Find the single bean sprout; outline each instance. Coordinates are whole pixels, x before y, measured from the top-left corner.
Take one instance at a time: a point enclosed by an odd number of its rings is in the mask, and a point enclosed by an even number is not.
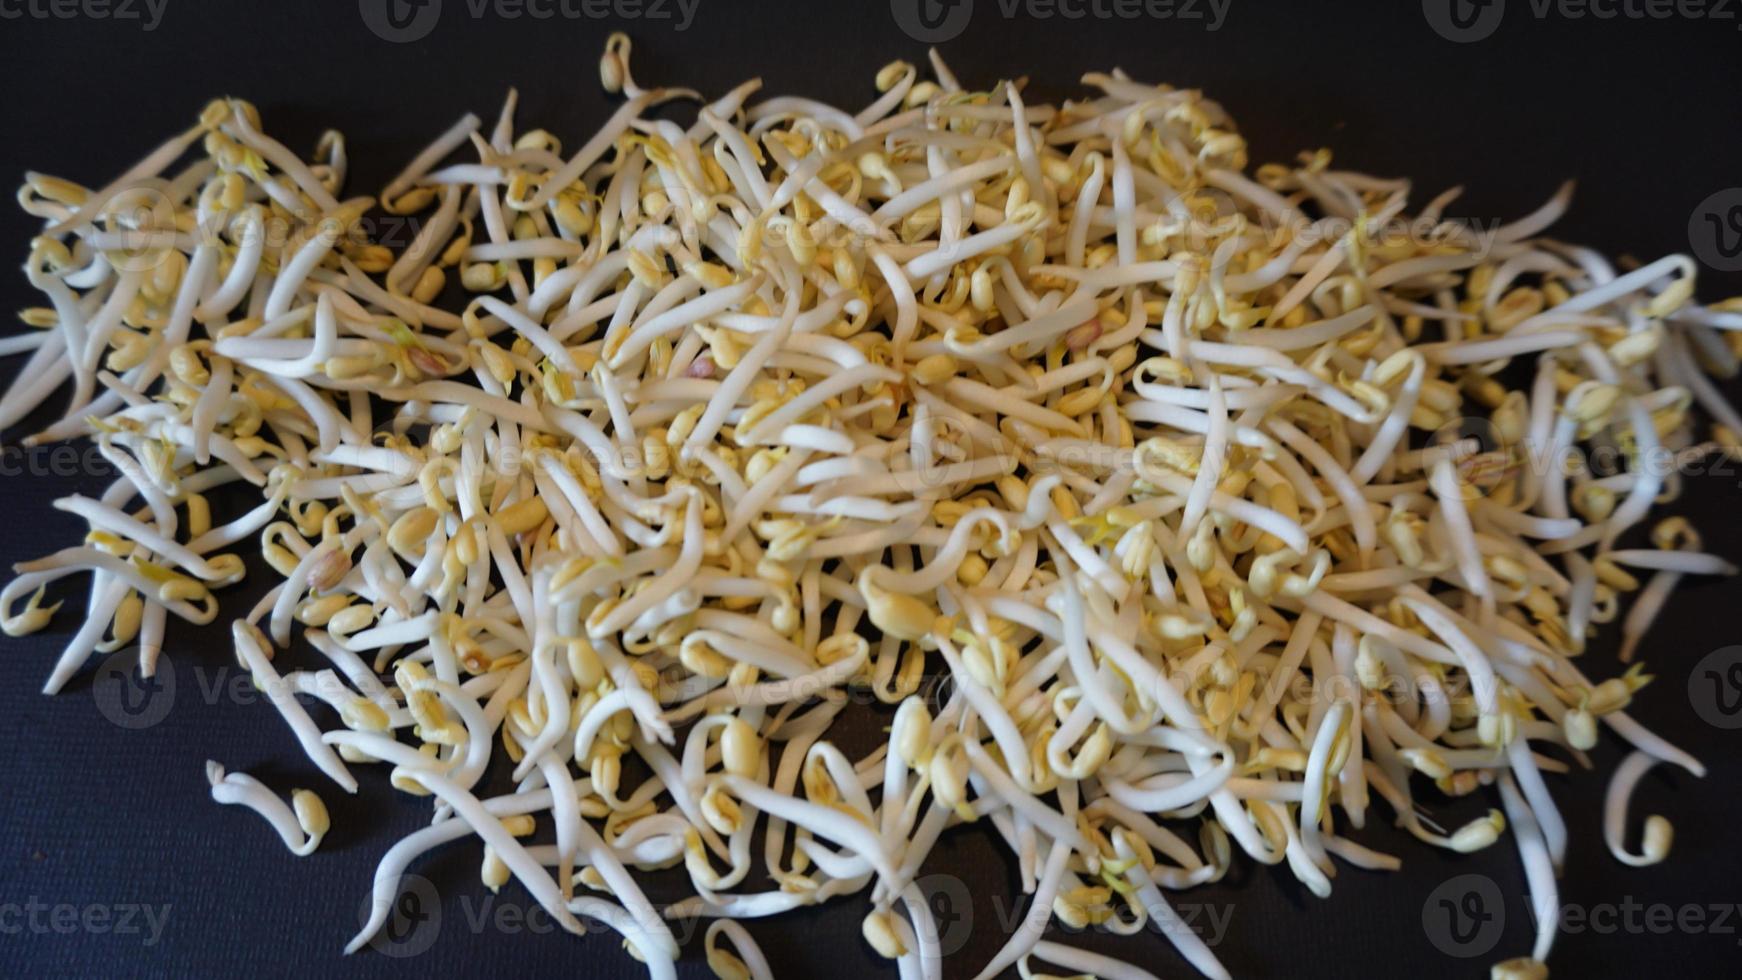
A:
[[[1248,170],[1247,148],[1224,109],[1196,92],[1089,74],[1087,100],[1028,105],[1017,82],[966,89],[933,53],[934,83],[899,61],[878,72],[876,101],[855,113],[742,85],[681,125],[649,111],[696,93],[637,85],[621,34],[599,64],[603,87],[627,99],[600,131],[569,152],[545,130],[516,131],[513,93],[492,127],[467,114],[372,197],[344,197],[344,141],[329,132],[309,162],[270,138],[251,104],[222,99],[120,178],[97,189],[30,173],[18,202],[44,224],[25,269],[45,299],[0,351],[29,357],[0,406],[9,427],[67,389],[61,416],[27,441],[89,436],[121,475],[103,495],[56,501],[90,528],[80,544],[20,565],[0,599],[0,628],[15,636],[47,626],[61,578],[92,575],[86,618],[45,685],[58,692],[95,653],[138,643],[145,674],[158,666],[168,617],[209,623],[253,544],[281,581],[232,628],[236,653],[316,769],[348,793],[359,765],[433,805],[434,822],[385,851],[354,952],[378,932],[411,864],[432,847],[475,836],[486,888],[517,880],[570,932],[602,919],[658,978],[681,954],[667,919],[711,918],[703,947],[716,976],[760,980],[771,970],[741,920],[858,895],[865,943],[909,977],[941,976],[939,933],[915,880],[946,831],[981,822],[1011,849],[1034,908],[981,975],[1045,961],[1111,978],[1149,972],[1044,939],[1048,922],[1136,933],[1152,919],[1205,977],[1228,975],[1164,895],[1221,878],[1239,851],[1328,896],[1338,863],[1389,870],[1401,863],[1354,840],[1378,803],[1424,844],[1469,853],[1515,834],[1534,902],[1552,910],[1568,835],[1545,776],[1584,763],[1604,724],[1636,749],[1615,775],[1604,817],[1609,850],[1633,866],[1665,859],[1672,828],[1652,815],[1637,854],[1624,846],[1630,795],[1653,763],[1704,769],[1624,713],[1650,676],[1576,666],[1592,635],[1638,593],[1623,625],[1625,660],[1648,651],[1647,631],[1683,577],[1735,573],[1679,518],[1658,523],[1646,548],[1618,545],[1682,484],[1664,456],[1737,452],[1742,423],[1701,370],[1734,371],[1742,350],[1742,300],[1699,307],[1687,257],[1619,269],[1594,252],[1537,236],[1569,206],[1570,190],[1490,237],[1442,215],[1456,191],[1407,218],[1408,183],[1332,169],[1329,150]],[[283,801],[252,779],[208,763],[214,799],[258,810],[297,855],[314,851],[329,821],[312,792]],[[854,761],[829,739],[852,686],[895,708],[885,745]],[[1490,795],[1489,812],[1447,832],[1417,776],[1446,796]],[[421,223],[399,254],[359,234],[375,206]],[[636,874],[679,864],[695,894],[660,911]],[[1495,966],[1496,977],[1545,977],[1556,929],[1545,917],[1530,956]],[[208,495],[238,483],[259,498],[220,525]],[[331,668],[287,671],[276,655],[302,641]],[[1568,464],[1594,446],[1623,464],[1607,476]],[[1718,422],[1701,442],[1695,404]]]
[[[288,805],[269,789],[253,778],[241,773],[227,773],[221,764],[208,760],[206,767],[213,799],[220,804],[238,804],[248,807],[267,819],[292,853],[302,857],[312,854],[330,827],[329,817],[324,804],[316,794],[306,789],[294,790]]]

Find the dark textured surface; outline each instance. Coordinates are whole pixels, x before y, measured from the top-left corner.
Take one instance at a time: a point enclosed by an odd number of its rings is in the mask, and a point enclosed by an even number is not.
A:
[[[426,807],[387,791],[383,775],[360,767],[364,790],[348,799],[304,762],[278,716],[246,690],[222,630],[171,629],[174,699],[159,691],[141,716],[113,710],[119,687],[84,675],[54,700],[37,694],[83,598],[75,593],[49,632],[0,645],[0,975],[458,974],[615,976],[640,972],[612,937],[552,935],[517,885],[490,901],[477,882],[477,850],[454,846],[415,867],[442,894],[400,951],[428,950],[410,959],[369,952],[342,959],[379,854],[426,819]],[[1469,191],[1451,213],[1487,222],[1528,212],[1569,175],[1582,180],[1575,208],[1555,234],[1646,259],[1689,248],[1689,221],[1707,196],[1742,182],[1741,10],[1720,19],[1540,19],[1517,1],[1492,39],[1460,46],[1438,37],[1414,0],[1316,5],[1235,0],[1218,32],[1192,21],[1003,18],[997,0],[981,0],[966,34],[941,46],[955,71],[972,86],[1020,71],[1044,97],[1069,94],[1082,71],[1120,66],[1139,77],[1205,88],[1236,116],[1261,161],[1328,144],[1344,166],[1417,178],[1417,203],[1455,183]],[[450,0],[431,35],[413,44],[388,44],[370,33],[355,1],[243,4],[169,0],[158,22],[33,15],[23,3],[0,3],[0,184],[33,167],[96,185],[115,175],[222,93],[255,100],[272,134],[303,153],[328,125],[350,137],[353,193],[372,193],[412,152],[467,108],[491,117],[506,85],[520,86],[522,126],[546,126],[573,146],[611,110],[597,86],[596,59],[611,22],[507,17]],[[1742,850],[1737,847],[1742,734],[1712,726],[1714,692],[1695,664],[1738,639],[1736,583],[1684,586],[1642,649],[1658,679],[1636,702],[1636,717],[1701,756],[1713,770],[1704,781],[1656,770],[1639,799],[1677,824],[1676,853],[1660,867],[1632,871],[1613,862],[1601,844],[1602,775],[1621,755],[1612,741],[1595,753],[1600,773],[1550,778],[1574,840],[1561,892],[1585,924],[1558,942],[1554,976],[1731,976],[1742,957]],[[1533,932],[1521,872],[1510,844],[1459,859],[1419,846],[1388,827],[1383,806],[1357,839],[1406,858],[1399,875],[1343,869],[1328,902],[1312,898],[1286,872],[1240,864],[1227,881],[1178,896],[1204,923],[1226,924],[1215,949],[1236,976],[1480,976],[1494,958],[1526,952]],[[925,49],[898,28],[888,3],[699,3],[693,24],[631,20],[637,77],[718,92],[758,71],[773,92],[797,91],[856,106],[871,98],[870,75],[891,57],[921,60]],[[998,948],[1018,913],[1013,864],[978,830],[950,833],[927,867],[947,913],[948,974],[968,976]],[[49,500],[106,483],[71,456],[5,449],[0,554],[8,563],[68,545],[79,531]],[[781,976],[875,976],[881,967],[857,936],[862,905],[851,900],[817,911],[749,924]],[[331,807],[334,830],[316,857],[293,859],[255,815],[210,803],[201,763],[210,756],[282,788],[316,786]],[[1465,873],[1485,876],[1503,899],[1503,933],[1491,954],[1459,961],[1436,950],[1438,886]],[[1711,550],[1742,556],[1737,473],[1693,478],[1677,509],[1697,520]],[[0,209],[0,309],[37,302],[15,268],[33,226],[8,206]],[[1130,958],[1167,978],[1192,975],[1163,938],[1064,937]],[[1738,276],[1706,275],[1706,299],[1742,292]],[[1611,672],[1613,643],[1599,643],[1587,661],[1600,677]],[[169,706],[161,721],[131,732],[110,717],[133,723]],[[708,975],[693,942],[681,970]],[[253,589],[228,595],[228,613],[244,611]]]

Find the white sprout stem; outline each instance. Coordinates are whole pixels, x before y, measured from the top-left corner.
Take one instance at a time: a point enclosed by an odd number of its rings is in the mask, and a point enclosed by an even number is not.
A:
[[[1115,841],[1116,851],[1121,859],[1133,863],[1124,873],[1125,880],[1134,889],[1144,908],[1167,938],[1172,942],[1186,960],[1201,973],[1212,980],[1228,980],[1231,976],[1202,938],[1172,908],[1158,888],[1141,861],[1136,860],[1136,853],[1127,841],[1120,839]]]
[[[1085,974],[1112,980],[1159,980],[1154,974],[1107,956],[1049,941],[1039,941],[1034,946],[1031,955]],[[1029,976],[1025,968],[1024,977]]]
[[[290,727],[310,759],[324,773],[348,793],[358,792],[356,780],[329,746],[321,740],[320,730],[273,667],[257,636],[257,630],[245,621],[234,622],[232,633],[238,656],[253,678],[256,686],[262,690]]]
[[[1561,914],[1555,865],[1534,814],[1514,784],[1510,775],[1500,778],[1500,791],[1506,815],[1516,837],[1526,874],[1537,932],[1532,958],[1540,963],[1547,960],[1560,927]]]

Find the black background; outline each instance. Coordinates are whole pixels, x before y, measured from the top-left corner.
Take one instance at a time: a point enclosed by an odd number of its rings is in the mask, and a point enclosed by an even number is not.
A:
[[[131,732],[108,720],[100,700],[119,691],[86,674],[52,700],[37,693],[83,602],[76,593],[50,630],[0,648],[0,975],[466,974],[614,976],[641,972],[612,935],[537,934],[513,915],[534,905],[515,884],[486,907],[473,846],[451,847],[413,867],[442,894],[428,952],[407,960],[370,952],[341,958],[381,852],[427,820],[427,806],[389,791],[381,772],[357,766],[364,790],[348,799],[304,762],[276,713],[242,689],[223,630],[172,627],[167,652],[178,690],[162,722]],[[1689,220],[1709,194],[1741,184],[1742,8],[1725,19],[1539,19],[1519,0],[1491,39],[1462,46],[1437,36],[1415,0],[1327,5],[1236,0],[1218,32],[1198,20],[1002,17],[997,0],[980,0],[968,31],[940,48],[970,88],[1027,73],[1032,102],[1075,94],[1081,73],[1120,66],[1138,78],[1204,88],[1233,112],[1260,162],[1328,144],[1342,166],[1416,178],[1416,203],[1455,183],[1468,189],[1451,213],[1488,222],[1528,212],[1568,176],[1581,180],[1573,211],[1553,233],[1646,260],[1689,248]],[[324,127],[349,137],[352,194],[374,193],[415,150],[467,109],[491,120],[507,85],[521,88],[520,128],[547,127],[574,148],[613,108],[597,86],[597,56],[610,29],[633,33],[637,79],[717,92],[758,73],[771,93],[802,92],[854,109],[874,97],[871,75],[892,57],[922,62],[926,48],[900,30],[887,3],[742,3],[702,0],[687,31],[657,20],[473,18],[464,0],[449,0],[435,30],[417,43],[387,44],[368,30],[356,2],[208,3],[170,0],[155,31],[129,20],[36,16],[19,1],[3,0],[0,23],[0,182],[35,168],[97,186],[118,173],[224,93],[254,100],[273,135],[305,156]],[[1405,871],[1389,875],[1343,868],[1330,900],[1314,900],[1285,871],[1240,864],[1226,881],[1174,897],[1230,917],[1217,953],[1237,976],[1483,976],[1491,961],[1528,951],[1533,931],[1511,838],[1480,856],[1452,857],[1407,839],[1378,804],[1361,841],[1405,857]],[[1630,903],[1682,910],[1742,903],[1738,734],[1706,724],[1688,682],[1696,661],[1738,640],[1735,582],[1684,585],[1642,649],[1659,680],[1637,699],[1634,715],[1711,765],[1705,781],[1660,769],[1647,778],[1638,801],[1677,824],[1676,850],[1663,866],[1632,871],[1611,860],[1600,840],[1604,774],[1622,755],[1611,739],[1596,754],[1598,772],[1550,779],[1573,836],[1561,899],[1596,913]],[[1687,930],[1640,913],[1559,939],[1554,976],[1736,976],[1742,922]],[[971,976],[1004,941],[1017,883],[1012,864],[979,830],[951,832],[928,864],[933,888],[953,903],[948,976]],[[48,506],[56,495],[99,492],[106,481],[71,457],[15,447],[22,429],[5,435],[0,557],[16,561],[71,544],[80,526]],[[825,909],[747,923],[781,976],[883,976],[883,966],[857,936],[862,903],[847,899]],[[335,828],[314,858],[293,859],[257,817],[210,803],[201,762],[210,756],[282,789],[311,785],[327,800]],[[1484,874],[1503,897],[1504,936],[1490,954],[1460,961],[1437,951],[1423,922],[1424,905],[1445,880]],[[1735,512],[1742,480],[1735,472],[1693,478],[1677,510],[1696,519],[1711,550],[1742,557]],[[81,909],[141,903],[169,911],[159,942],[110,928],[55,931],[52,912],[25,919],[32,903]],[[1161,937],[1066,937],[1174,977],[1194,975]],[[34,222],[0,208],[3,253],[21,261]],[[37,304],[20,272],[0,274],[0,309]],[[1707,301],[1742,292],[1742,277],[1706,274],[1700,293]],[[1612,642],[1598,643],[1586,662],[1598,677],[1613,673]],[[258,576],[227,597],[226,614],[241,614],[259,586]],[[689,944],[681,971],[706,977],[697,943]],[[871,745],[879,719],[862,721],[849,748]]]

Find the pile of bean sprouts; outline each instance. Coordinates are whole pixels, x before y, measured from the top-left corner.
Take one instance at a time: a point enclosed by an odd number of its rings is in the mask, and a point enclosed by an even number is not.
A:
[[[369,767],[433,805],[433,820],[383,856],[356,951],[382,928],[411,863],[438,844],[476,836],[489,889],[515,879],[566,929],[602,921],[656,977],[674,977],[673,919],[706,918],[707,961],[722,978],[769,976],[744,922],[847,896],[864,905],[863,939],[909,978],[941,975],[939,932],[916,881],[944,832],[977,822],[1010,848],[1030,908],[980,977],[1039,961],[1114,978],[1149,972],[1042,937],[1050,921],[1136,934],[1151,921],[1203,975],[1228,974],[1163,896],[1220,878],[1238,855],[1288,870],[1321,897],[1340,868],[1396,869],[1400,860],[1356,842],[1374,807],[1428,845],[1471,853],[1511,832],[1538,910],[1535,949],[1494,968],[1496,978],[1546,978],[1568,832],[1544,776],[1584,765],[1603,725],[1635,750],[1614,776],[1605,817],[1608,849],[1629,865],[1662,860],[1672,828],[1656,815],[1627,843],[1630,792],[1653,763],[1704,769],[1625,713],[1646,674],[1578,663],[1596,627],[1620,617],[1626,660],[1682,576],[1732,573],[1684,520],[1644,521],[1681,486],[1672,457],[1735,451],[1742,424],[1706,375],[1737,371],[1742,302],[1699,306],[1689,257],[1618,269],[1594,251],[1539,236],[1569,205],[1570,187],[1523,220],[1490,229],[1443,217],[1454,190],[1407,214],[1408,183],[1334,169],[1327,150],[1247,171],[1246,146],[1221,107],[1195,92],[1091,73],[1085,100],[1028,106],[1020,82],[965,89],[941,61],[883,68],[872,104],[854,112],[744,84],[718,98],[636,84],[622,35],[607,44],[600,77],[622,106],[578,149],[543,130],[516,131],[513,93],[491,126],[468,114],[374,197],[344,197],[346,142],[328,131],[308,162],[268,136],[253,105],[229,98],[102,188],[31,173],[17,200],[44,223],[25,270],[46,299],[2,349],[30,357],[0,405],[5,429],[70,387],[63,416],[26,441],[89,437],[121,476],[101,495],[55,502],[90,525],[83,543],[17,566],[0,611],[14,636],[49,623],[48,586],[89,572],[89,606],[44,689],[58,692],[98,653],[137,645],[143,675],[157,671],[169,617],[209,624],[253,547],[283,579],[232,628],[237,656],[320,773],[346,793]],[[297,855],[316,850],[329,818],[316,793],[279,794],[212,762],[213,798],[259,810]],[[893,709],[885,745],[854,759],[830,741],[831,723],[869,693]],[[685,867],[694,896],[656,909],[633,872]],[[415,218],[416,237],[396,252],[361,234],[375,210]],[[1466,795],[1499,797],[1484,817],[1446,828],[1429,811]],[[212,494],[249,484],[252,509],[218,524]],[[331,666],[285,672],[274,661],[300,639]],[[1620,462],[1608,472],[1574,464],[1595,447]],[[487,772],[514,788],[486,796]]]

